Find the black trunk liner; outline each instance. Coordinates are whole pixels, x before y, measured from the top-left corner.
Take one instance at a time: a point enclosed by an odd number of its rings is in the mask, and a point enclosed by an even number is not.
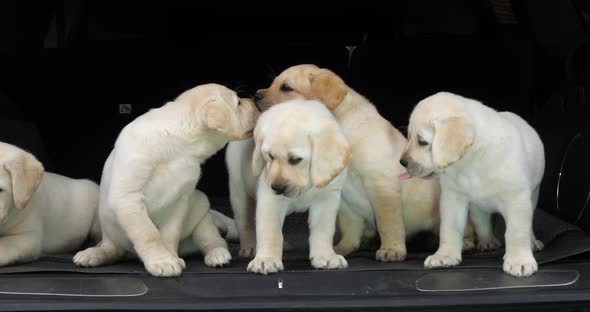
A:
[[[534,220],[534,227],[537,238],[545,244],[545,249],[535,254],[536,259],[540,265],[590,251],[590,237],[578,228],[552,216],[542,211],[537,211]],[[45,257],[38,261],[30,263],[0,268],[0,273],[62,272],[147,274],[139,261],[128,261],[112,265],[95,268],[80,268],[73,265],[71,261],[72,255]],[[374,260],[374,250],[359,251],[347,257],[349,267],[345,271],[411,270],[423,269],[423,260],[435,250],[436,243],[431,240],[432,236],[426,235],[407,243],[410,247],[421,244],[427,248],[408,248],[411,250],[406,261],[395,263],[381,263]],[[285,251],[283,259],[285,270],[289,272],[297,272],[316,271],[311,268],[308,259],[308,250],[306,246],[308,235],[304,219],[300,217],[288,218],[284,229],[286,238],[293,247],[293,250]],[[230,248],[234,258],[228,267],[222,269],[205,267],[201,256],[197,255],[185,259],[187,268],[184,274],[215,273],[245,273],[249,259],[239,259],[237,255],[238,245],[233,243]],[[460,266],[464,268],[500,268],[502,264],[502,257],[504,249],[490,252],[468,252],[463,255],[463,260]],[[499,238],[503,238],[504,224],[499,216],[496,221],[496,232]]]

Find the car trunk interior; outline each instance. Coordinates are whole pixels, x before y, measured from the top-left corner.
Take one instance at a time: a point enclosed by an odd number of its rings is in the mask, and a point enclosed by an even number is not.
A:
[[[99,182],[102,168],[120,130],[138,116],[198,84],[213,82],[229,86],[245,98],[268,86],[277,74],[292,65],[310,63],[333,70],[351,87],[368,98],[393,125],[405,132],[411,109],[423,98],[441,90],[472,97],[498,110],[509,110],[522,116],[539,132],[545,145],[546,169],[533,229],[546,248],[535,255],[540,271],[530,278],[514,278],[502,273],[502,251],[465,253],[462,264],[454,269],[425,270],[422,261],[438,247],[436,237],[426,232],[408,240],[408,260],[397,263],[380,263],[374,260],[375,250],[362,250],[349,256],[349,269],[337,271],[316,271],[309,264],[307,247],[308,229],[305,215],[289,215],[283,230],[292,248],[284,253],[285,272],[264,277],[245,272],[249,259],[238,259],[237,244],[230,244],[233,261],[226,269],[208,269],[199,254],[187,259],[187,270],[179,278],[157,278],[149,276],[137,260],[96,268],[78,268],[71,263],[71,255],[47,256],[36,262],[0,268],[0,310],[108,310],[351,309],[490,310],[513,309],[581,311],[590,304],[590,144],[590,0],[414,0],[386,1],[329,0],[280,3],[271,1],[33,1],[0,1],[0,141],[12,143],[33,153],[50,172]],[[231,216],[223,150],[205,162],[198,188],[209,196],[213,208]],[[496,233],[503,238],[503,219],[494,217]]]

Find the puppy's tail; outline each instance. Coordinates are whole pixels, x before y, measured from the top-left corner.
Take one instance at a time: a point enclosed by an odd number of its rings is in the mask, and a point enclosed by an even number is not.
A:
[[[234,220],[215,210],[210,209],[211,216],[214,223],[222,235],[228,242],[237,243],[239,242],[239,236],[235,220]]]

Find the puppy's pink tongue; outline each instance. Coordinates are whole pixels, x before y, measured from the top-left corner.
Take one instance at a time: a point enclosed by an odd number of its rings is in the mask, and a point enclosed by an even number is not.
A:
[[[408,180],[412,178],[412,176],[408,173],[407,172],[402,174],[399,177],[399,179],[403,181],[404,180]]]

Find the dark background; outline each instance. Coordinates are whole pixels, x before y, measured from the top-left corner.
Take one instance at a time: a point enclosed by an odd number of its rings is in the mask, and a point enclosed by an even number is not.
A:
[[[475,98],[496,109],[514,111],[532,123],[541,134],[546,145],[547,165],[540,207],[589,230],[590,220],[588,205],[590,144],[587,134],[590,88],[590,49],[588,44],[590,8],[588,0],[429,0],[373,1],[333,0],[284,2],[272,1],[0,1],[0,138],[30,150],[42,160],[48,170],[76,178],[90,178],[98,182],[103,164],[121,128],[148,109],[160,106],[186,89],[202,83],[216,82],[238,90],[244,96],[269,85],[274,75],[292,65],[310,63],[329,68],[342,76],[350,86],[369,98],[384,116],[402,130],[406,124],[412,107],[421,99],[435,92],[445,90]],[[206,162],[199,187],[212,197],[226,197],[228,192],[223,151]],[[131,114],[119,114],[119,104],[132,104]]]

